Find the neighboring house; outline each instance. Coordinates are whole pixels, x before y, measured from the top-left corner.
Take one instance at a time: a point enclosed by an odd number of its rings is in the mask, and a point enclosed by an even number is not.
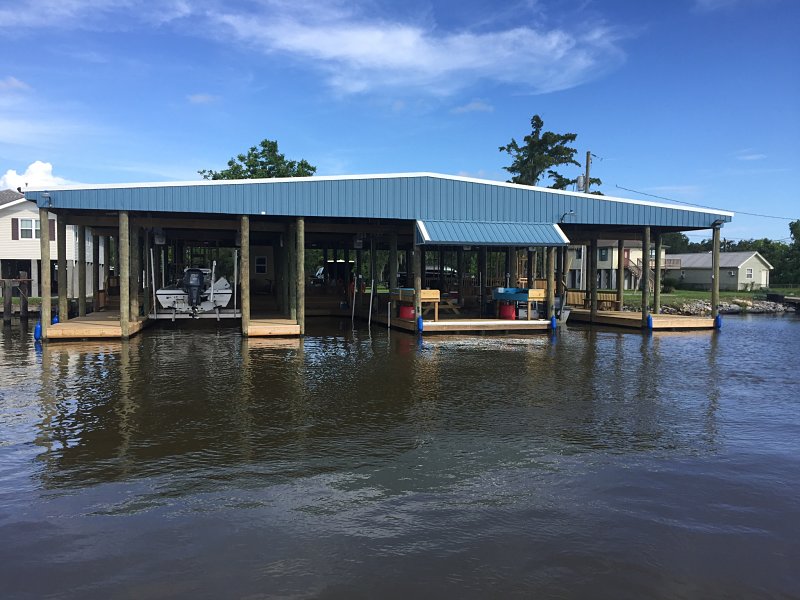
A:
[[[615,289],[617,285],[618,245],[617,240],[598,240],[598,288],[603,289]],[[642,241],[629,240],[624,243],[623,256],[625,268],[623,288],[629,290],[638,288],[642,277],[643,270]],[[588,268],[588,256],[589,246],[569,246],[570,265],[567,286],[572,289],[587,289],[586,280],[583,274]],[[668,258],[665,245],[661,249],[662,277],[667,267]],[[655,265],[655,246],[651,243],[650,270],[650,278],[653,282],[653,269]]]
[[[0,190],[0,277],[10,279],[19,278],[21,273],[27,273],[27,278],[32,280],[29,295],[40,296],[39,283],[41,276],[41,249],[40,245],[41,229],[39,210],[34,202],[26,200],[22,194],[11,190]],[[68,296],[77,297],[77,253],[78,249],[77,236],[78,227],[68,225],[66,231]],[[51,277],[53,294],[57,294],[57,266],[56,215],[50,215],[48,221],[51,244]],[[87,294],[92,294],[92,232],[86,228]],[[105,251],[101,241],[100,250],[100,266],[104,264]]]
[[[769,288],[769,273],[774,267],[756,251],[746,252],[720,252],[719,283],[720,289],[733,291]],[[709,290],[711,285],[712,253],[696,253],[667,255],[674,261],[680,261],[679,265],[668,270],[667,277],[678,281],[680,286],[686,288]]]

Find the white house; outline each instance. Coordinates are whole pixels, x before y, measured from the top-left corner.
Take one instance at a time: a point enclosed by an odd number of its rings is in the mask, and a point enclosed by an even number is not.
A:
[[[20,277],[20,273],[26,273],[31,280],[30,296],[39,296],[39,283],[41,276],[41,250],[40,246],[41,228],[38,208],[34,202],[26,200],[22,194],[11,190],[0,190],[0,277],[11,279]],[[76,297],[78,285],[77,260],[78,256],[77,227],[68,225],[66,231],[68,297]],[[51,215],[48,220],[48,224],[51,242],[51,279],[53,283],[53,294],[57,293],[57,266],[56,215]],[[94,271],[92,261],[93,252],[91,231],[86,228],[87,283],[87,295],[91,297],[93,284],[91,275]],[[100,237],[100,267],[105,264],[105,247]]]
[[[744,252],[720,252],[719,286],[721,290],[739,291],[765,288],[769,288],[769,273],[774,267],[756,251]],[[710,289],[711,281],[712,253],[669,254],[668,258],[679,260],[679,266],[668,271],[667,276],[680,282],[681,287],[701,289]]]
[[[617,289],[618,244],[617,240],[598,240],[597,256],[598,284],[599,289]],[[623,288],[629,290],[638,289],[644,270],[642,242],[637,240],[629,240],[625,242],[623,251],[624,273],[625,278]],[[587,283],[583,274],[588,268],[588,246],[570,246],[569,273],[567,281],[567,286],[572,289],[587,289]],[[653,272],[655,265],[655,245],[651,244],[649,265],[651,283],[654,279]],[[662,277],[670,262],[664,246],[661,250]]]

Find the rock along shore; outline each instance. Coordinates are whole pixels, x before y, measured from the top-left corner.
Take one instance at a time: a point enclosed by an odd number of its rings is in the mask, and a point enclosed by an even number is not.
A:
[[[777,314],[787,312],[794,312],[793,308],[780,303],[759,300],[735,299],[730,301],[720,302],[719,314]],[[676,306],[662,306],[661,313],[666,314],[689,315],[695,316],[711,314],[711,302],[700,300],[689,301]]]

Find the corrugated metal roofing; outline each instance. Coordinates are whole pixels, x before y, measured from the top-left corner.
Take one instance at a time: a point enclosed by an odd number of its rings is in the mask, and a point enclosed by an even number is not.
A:
[[[681,269],[688,268],[711,269],[712,265],[712,255],[709,251],[704,253],[667,254],[665,258],[676,259],[681,259]],[[757,254],[761,259],[770,269],[773,268],[757,251],[747,251],[745,252],[720,252],[720,268],[727,269],[738,268],[753,256]]]
[[[417,244],[460,245],[534,246],[566,246],[569,242],[557,225],[550,223],[481,222],[425,220],[417,222]]]
[[[27,192],[27,197],[35,200],[42,208],[150,212],[181,212],[242,215],[289,216],[425,220],[558,223],[603,225],[654,226],[688,228],[709,228],[715,223],[731,221],[732,213],[519,185],[507,183],[425,173],[225,181],[170,182],[157,184],[139,184],[74,186],[50,189],[45,196],[43,190]]]

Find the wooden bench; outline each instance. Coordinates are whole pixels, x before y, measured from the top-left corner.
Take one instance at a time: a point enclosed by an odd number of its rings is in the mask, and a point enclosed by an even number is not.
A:
[[[420,301],[421,305],[430,304],[434,305],[423,309],[423,315],[433,307],[434,312],[434,320],[438,322],[439,310],[439,304],[441,300],[441,292],[437,289],[422,289],[420,295]],[[414,304],[415,298],[415,292],[414,288],[398,288],[391,290],[390,300],[405,303]],[[449,308],[452,308],[453,299],[449,299],[447,302]]]

